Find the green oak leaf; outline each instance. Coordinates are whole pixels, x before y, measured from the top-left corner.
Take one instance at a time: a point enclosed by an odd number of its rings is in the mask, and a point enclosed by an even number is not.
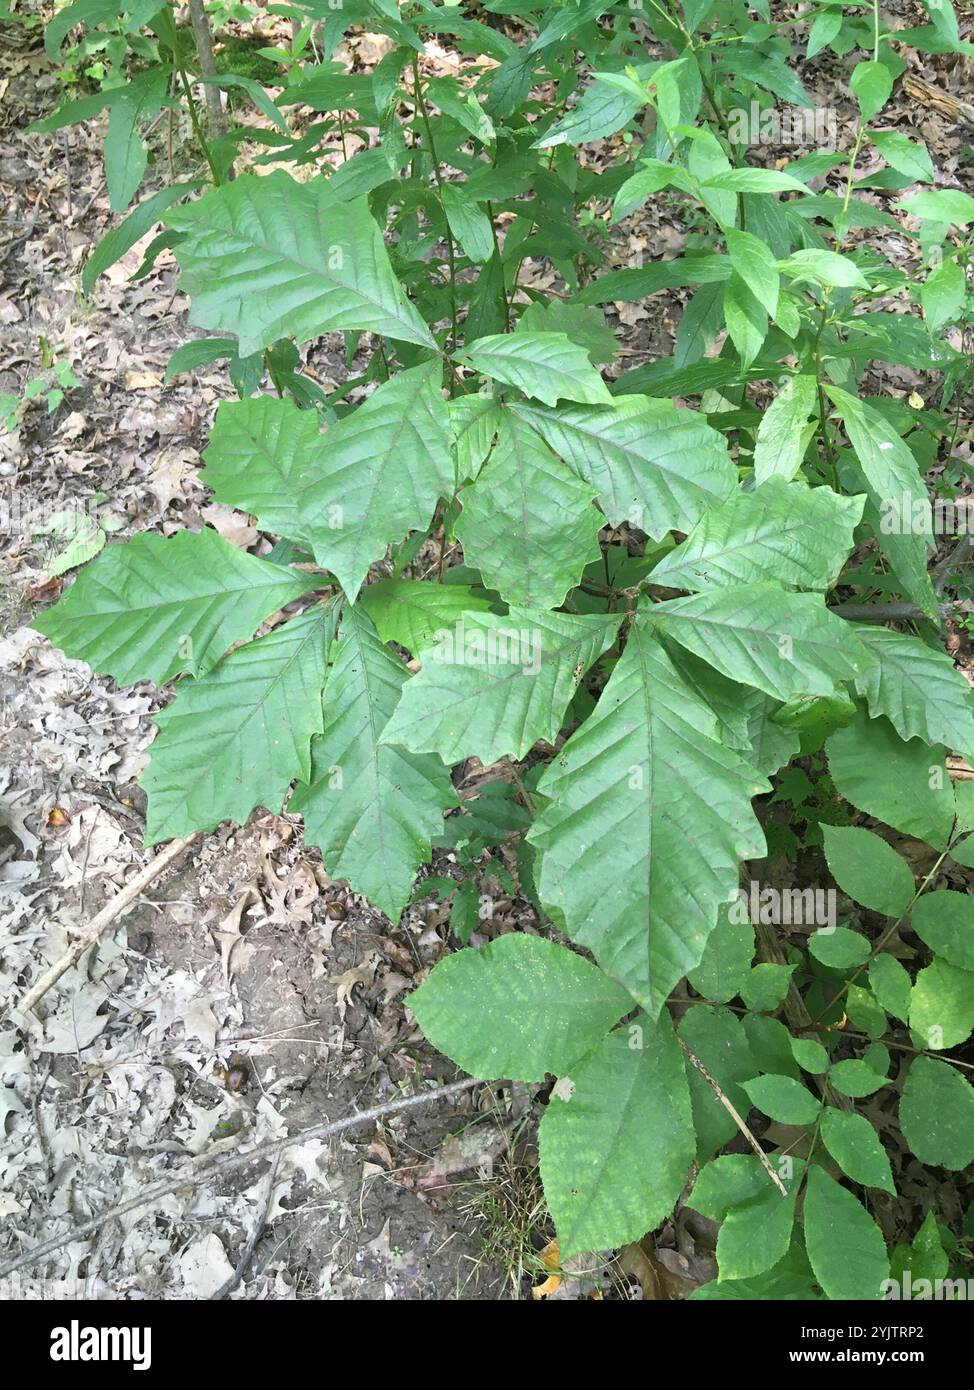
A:
[[[200,327],[237,334],[241,357],[259,352],[287,336],[306,340],[341,331],[370,331],[422,347],[435,348],[431,333],[402,290],[365,196],[343,202],[323,176],[299,183],[282,169],[263,176],[245,174],[204,194],[198,201],[168,211],[165,221],[184,235],[174,250],[181,268],[180,287],[191,299],[190,321]]]
[[[279,814],[290,783],[296,778],[307,780],[311,771],[310,743],[322,726],[321,697],[337,615],[334,605],[317,606],[229,654],[207,675],[180,683],[175,701],[155,717],[161,731],[152,746],[149,766],[141,781],[148,794],[146,844],[188,834],[197,829],[210,830],[225,818],[243,824],[258,804]]]
[[[452,496],[454,481],[449,419],[440,386],[441,365],[434,361],[399,373],[377,388],[361,405],[330,428],[318,445],[314,479],[300,494],[301,538],[310,545],[318,563],[335,574],[349,598],[354,600],[373,563],[383,557],[389,544],[413,529],[426,529],[440,496]]]
[[[736,485],[736,471],[728,453],[726,441],[697,414],[645,396],[616,397],[610,406],[562,406],[551,408],[527,402],[512,402],[511,409],[536,429],[548,446],[595,488],[600,503],[611,525],[629,522],[659,541],[671,528],[688,532],[707,510],[730,495]]]
[[[554,742],[568,706],[586,670],[613,641],[620,620],[617,616],[575,615],[512,607],[506,616],[467,612],[453,629],[445,630],[403,693],[402,700],[382,737],[384,742],[399,743],[415,752],[436,752],[449,764],[474,755],[486,766],[507,755],[522,759],[538,739]]]
[[[444,810],[458,804],[448,773],[439,758],[380,742],[409,674],[405,666],[380,640],[367,617],[354,606],[343,615],[339,643],[324,693],[323,732],[312,744],[311,784],[298,786],[288,808],[304,817],[306,839],[320,846],[328,873],[343,879],[395,922],[408,901],[417,867],[431,857],[430,839],[442,828]]]
[[[735,584],[654,605],[646,611],[650,622],[690,651],[706,653],[707,660],[729,679],[749,684],[775,698],[785,701],[799,695],[831,695],[837,683],[866,671],[872,660],[847,623],[830,613],[820,595],[788,592],[772,582]]]
[[[491,603],[484,590],[465,584],[439,584],[413,579],[390,578],[377,581],[362,590],[359,601],[384,642],[396,642],[416,657],[423,656],[441,640],[443,633],[452,629],[470,613],[491,611]]]
[[[236,401],[222,401],[218,407],[200,478],[212,489],[216,500],[256,516],[260,528],[293,541],[301,538],[301,491],[318,475],[320,459],[319,446],[322,438],[315,411],[299,409],[292,399],[265,395]]]
[[[539,781],[538,790],[548,801],[528,835],[542,853],[538,889],[542,902],[573,939],[592,949],[603,968],[624,984],[651,1014],[657,1014],[674,985],[700,962],[721,905],[736,897],[739,859],[763,856],[765,842],[749,801],[769,785],[746,762],[719,742],[714,714],[688,687],[640,616],[631,629],[627,645],[592,714],[570,738]],[[613,875],[606,877],[605,864],[613,864]]]
[[[943,744],[963,754],[974,753],[974,693],[946,653],[932,648],[914,636],[860,623],[857,627],[857,636],[874,658],[874,663],[856,681],[856,689],[865,697],[871,716],[886,716],[903,739],[921,738],[927,744]]]
[[[578,583],[586,565],[601,557],[597,536],[604,519],[594,506],[594,488],[583,481],[554,454],[534,430],[509,412],[505,412],[492,454],[475,483],[461,492],[462,511],[455,528],[467,562],[479,569],[488,584],[497,589],[508,603],[537,608],[554,608],[562,604],[569,590]]]
[[[631,1028],[614,1032],[571,1069],[572,1094],[569,1100],[552,1095],[542,1120],[539,1137],[541,1174],[547,1203],[555,1224],[562,1260],[575,1253],[617,1246],[639,1238],[668,1216],[684,1185],[695,1147],[690,1100],[682,1054],[665,1011],[656,1023],[644,1018]]]
[[[864,498],[842,498],[825,486],[816,489],[772,478],[751,493],[737,492],[704,514],[683,543],[668,553],[647,577],[646,583],[677,589],[704,590],[729,584],[762,581],[770,575],[783,586],[824,591],[832,584],[853,546],[853,531],[860,520]]]
[[[79,577],[57,604],[33,620],[33,625],[68,655],[84,661],[123,684],[149,679],[160,685],[182,671],[199,674],[211,668],[231,645],[251,636],[264,619],[314,587],[316,580],[236,549],[210,529],[199,532],[181,531],[169,540],[148,532],[107,548]]]
[[[512,932],[477,950],[461,950],[440,961],[422,986],[408,997],[408,1003],[429,1041],[467,1072],[485,1079],[502,1078],[539,1082],[548,1074],[561,1076],[604,1038],[610,1028],[634,1006],[630,995],[595,966],[563,946],[539,937]]]
[[[463,351],[456,354],[457,360],[494,379],[516,387],[525,394],[553,406],[561,400],[596,405],[611,403],[612,398],[600,375],[592,365],[584,348],[575,344],[562,332],[522,332],[481,336]]]

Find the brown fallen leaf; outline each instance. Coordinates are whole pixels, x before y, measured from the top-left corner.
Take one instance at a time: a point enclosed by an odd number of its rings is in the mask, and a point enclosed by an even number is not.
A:
[[[546,1267],[553,1271],[543,1283],[532,1288],[532,1299],[539,1300],[549,1297],[557,1291],[561,1285],[562,1281],[560,1274],[556,1273],[560,1263],[558,1238],[554,1237],[539,1254],[539,1258]]]

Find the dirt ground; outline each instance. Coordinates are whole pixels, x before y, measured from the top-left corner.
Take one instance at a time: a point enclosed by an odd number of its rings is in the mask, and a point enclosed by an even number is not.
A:
[[[232,391],[220,364],[162,383],[169,355],[192,335],[168,252],[143,279],[131,281],[145,246],[134,247],[85,297],[78,277],[91,247],[112,224],[99,154],[102,131],[97,124],[48,136],[25,134],[25,124],[58,104],[59,81],[36,46],[16,34],[0,35],[0,391],[17,394],[51,362],[68,363],[77,382],[49,415],[41,395],[0,440],[0,1011],[0,1208],[0,1261],[103,1211],[200,1155],[273,1139],[454,1078],[450,1065],[426,1046],[403,1003],[417,977],[450,948],[447,908],[420,901],[396,928],[325,874],[318,851],[304,846],[296,818],[261,815],[203,838],[45,999],[44,1021],[28,1023],[11,1007],[24,989],[143,862],[141,773],[164,694],[149,685],[120,689],[54,650],[29,622],[60,591],[58,513],[81,509],[114,537],[212,525],[235,544],[258,542],[249,518],[212,502],[196,474],[216,403]],[[527,1297],[549,1231],[532,1168],[537,1093],[489,1087],[339,1139],[293,1146],[277,1164],[240,1168],[230,1183],[205,1183],[102,1227],[95,1239],[74,1242],[16,1283],[25,1298],[82,1280],[88,1297],[425,1299]],[[680,297],[606,307],[625,370],[670,351]],[[675,1298],[713,1273],[685,1228],[659,1236],[655,1274],[631,1262],[614,1276],[607,1296],[638,1297],[637,1285],[673,1276]],[[686,236],[662,203],[616,231],[612,265],[677,254]],[[949,169],[957,165],[962,143],[932,111],[917,130]],[[309,367],[326,387],[347,377],[339,343],[316,348]],[[500,898],[494,916],[537,930],[529,905]],[[883,386],[904,396],[920,381],[916,374],[894,367]],[[172,158],[185,158],[185,132],[175,129]],[[527,264],[539,288],[553,271]],[[450,858],[442,853],[434,872],[450,874]],[[170,157],[161,129],[153,153]]]

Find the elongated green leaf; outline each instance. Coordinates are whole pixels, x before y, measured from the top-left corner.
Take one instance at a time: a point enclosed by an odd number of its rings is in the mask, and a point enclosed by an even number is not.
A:
[[[875,833],[860,827],[823,826],[822,830],[825,856],[832,874],[841,890],[863,906],[891,917],[897,917],[905,911],[915,892],[914,876],[903,858]]]
[[[643,1017],[636,1033],[625,1029],[613,1033],[570,1072],[574,1090],[569,1100],[551,1097],[542,1122],[539,1137],[541,1170],[546,1199],[558,1234],[561,1257],[613,1247],[638,1238],[668,1216],[681,1191],[694,1155],[694,1134],[684,1063],[667,1013],[655,1024]]]
[[[780,700],[808,694],[831,695],[836,683],[865,672],[871,659],[848,625],[828,612],[820,595],[791,593],[769,582],[734,585],[655,605],[648,611],[647,620],[692,652],[706,651],[709,662],[730,679],[749,684]]]
[[[575,296],[574,302],[584,305],[608,303],[615,300],[628,301],[641,300],[664,289],[726,281],[733,269],[729,257],[713,253],[681,256],[670,260],[657,261],[645,266],[611,271],[594,279]]]
[[[890,166],[917,182],[929,182],[934,180],[934,170],[928,150],[924,144],[911,141],[902,133],[895,131],[869,131],[868,136]]]
[[[66,653],[125,684],[147,679],[162,684],[183,670],[197,675],[212,667],[232,644],[252,635],[263,619],[314,587],[315,580],[250,555],[228,544],[210,529],[197,533],[182,530],[169,540],[147,532],[126,543],[110,546],[84,571],[56,605],[33,620],[33,625]]]
[[[579,581],[586,565],[599,558],[598,533],[604,519],[593,505],[595,491],[553,453],[531,427],[509,412],[505,412],[490,460],[475,483],[461,493],[463,509],[455,528],[467,562],[480,569],[487,583],[498,590],[508,603],[540,608],[556,608]]]
[[[935,1051],[948,1049],[965,1042],[974,1028],[974,972],[960,968],[939,957],[934,957],[933,961],[918,974],[913,987],[909,1016],[910,1029],[923,1047]]]
[[[516,387],[527,395],[554,406],[561,400],[597,405],[610,402],[612,398],[602,379],[589,361],[586,351],[560,332],[519,332],[481,337],[457,356],[458,360],[494,379]]]
[[[495,398],[487,394],[469,394],[448,402],[452,446],[456,464],[457,483],[476,478],[489,453],[501,420],[501,409]]]
[[[943,744],[965,755],[974,754],[974,694],[950,658],[942,651],[934,649],[910,635],[862,624],[857,629],[857,636],[875,658],[875,663],[856,680],[856,688],[866,699],[872,716],[885,715],[903,739],[919,738],[930,744]]]
[[[182,196],[200,186],[197,180],[175,184],[159,190],[137,206],[124,221],[105,235],[97,245],[85,266],[82,276],[82,287],[88,295],[100,275],[114,264],[160,220],[162,213]]]
[[[967,284],[965,271],[957,261],[946,260],[928,274],[919,291],[920,299],[928,326],[932,333],[956,317],[965,305],[967,298]]]
[[[408,997],[408,1003],[431,1043],[473,1076],[540,1081],[549,1073],[560,1076],[602,1040],[610,1028],[633,1007],[630,995],[601,971],[570,950],[541,938],[511,932],[479,950],[464,950],[447,957],[436,966],[426,983]]]
[[[738,859],[764,854],[763,837],[749,802],[768,785],[742,760],[719,743],[714,713],[694,694],[639,617],[630,633],[627,646],[592,714],[566,744],[539,782],[539,791],[551,799],[528,835],[543,853],[538,888],[541,899],[573,938],[593,950],[602,965],[655,1015],[678,980],[698,965],[722,904],[736,896]],[[606,881],[604,865],[614,864],[611,882]]]
[[[779,584],[807,589],[825,590],[833,581],[852,548],[854,528],[861,518],[863,498],[842,498],[826,487],[812,489],[773,478],[752,493],[737,492],[703,516],[682,545],[669,552],[648,576],[647,582],[672,588],[698,590],[761,580],[772,574]]]
[[[507,616],[467,612],[453,629],[443,633],[408,686],[383,738],[418,752],[438,752],[448,764],[476,755],[486,766],[507,755],[522,759],[539,738],[553,743],[582,675],[612,641],[619,623],[618,617],[583,616],[512,607]]]
[[[854,449],[865,483],[870,505],[866,514],[906,596],[933,617],[937,617],[937,605],[927,567],[927,550],[932,541],[932,512],[916,461],[909,447],[896,431],[874,407],[831,385],[824,387],[836,407]]]
[[[771,1118],[785,1124],[809,1126],[815,1123],[821,1109],[820,1102],[799,1082],[788,1076],[764,1075],[742,1084],[743,1088],[754,1105]]]
[[[716,1247],[720,1281],[751,1278],[773,1267],[786,1256],[791,1243],[798,1178],[790,1178],[788,1196],[782,1196],[757,1158],[751,1155],[725,1155],[714,1160],[701,1171],[690,1198],[691,1207],[721,1224]]]
[[[136,77],[112,97],[109,124],[104,146],[105,169],[112,210],[118,212],[126,209],[137,191],[148,162],[148,153],[138,133],[138,122],[151,120],[161,109],[167,93],[169,70],[157,65]]]
[[[769,247],[753,234],[728,227],[725,231],[728,252],[735,272],[744,282],[769,316],[773,317],[777,309],[780,276],[775,258]]]
[[[924,5],[933,26],[938,36],[952,49],[959,49],[961,44],[958,22],[956,14],[951,0],[924,0]]]
[[[242,824],[258,804],[278,814],[291,781],[310,776],[310,742],[322,727],[321,695],[337,616],[334,607],[316,607],[230,654],[208,675],[181,684],[175,701],[155,718],[161,731],[151,748],[151,762],[141,782],[149,795],[146,844],[211,828],[226,818]]]
[[[771,193],[785,191],[797,191],[806,192],[805,184],[782,171],[745,167],[728,170],[715,175],[706,180],[704,187],[720,189],[738,193]]]
[[[305,340],[330,332],[367,330],[426,347],[435,346],[430,332],[401,290],[365,198],[339,201],[323,178],[300,184],[279,169],[266,176],[245,175],[204,195],[194,204],[171,211],[166,220],[186,236],[175,251],[182,270],[181,287],[192,298],[191,322],[205,328],[236,333],[241,357],[258,352],[286,335]]]
[[[331,428],[321,440],[316,453],[316,478],[300,494],[301,535],[313,549],[317,562],[334,573],[349,597],[354,599],[373,562],[382,558],[388,545],[412,529],[426,529],[440,495],[453,495],[454,467],[450,446],[449,419],[440,388],[440,363],[435,361],[403,371],[380,386],[362,405]]]
[[[911,912],[911,926],[925,943],[941,958],[966,971],[974,971],[974,899],[966,893],[944,890],[924,893],[917,901]]]
[[[858,63],[854,69],[850,81],[850,87],[859,105],[864,123],[868,123],[886,103],[892,91],[893,74],[887,65],[877,60],[869,60]]]
[[[868,283],[856,265],[849,257],[820,248],[809,248],[792,253],[782,264],[782,268],[795,281],[808,281],[828,288],[868,288]]]
[[[946,847],[954,820],[954,799],[945,769],[943,748],[933,748],[916,739],[905,744],[885,718],[870,719],[861,710],[848,725],[832,734],[826,744],[831,774],[839,793],[859,809],[883,821],[906,834],[913,835],[941,850]]]
[[[709,938],[700,964],[689,975],[689,980],[695,990],[705,998],[720,1003],[725,1003],[738,994],[750,972],[755,950],[754,926],[749,922],[729,917],[729,909],[722,909],[716,926]]]
[[[854,1182],[880,1189],[896,1195],[889,1160],[873,1127],[865,1116],[828,1107],[823,1116],[821,1135],[823,1142],[844,1173]]]
[[[469,259],[475,263],[483,263],[489,259],[494,249],[491,220],[461,184],[449,183],[442,188],[443,207],[452,233]]]
[[[422,656],[470,613],[490,611],[490,601],[467,584],[440,584],[415,580],[389,578],[367,586],[362,592],[359,602],[374,624],[383,642],[395,641],[416,656]]]
[[[324,693],[324,729],[313,744],[311,785],[298,787],[288,807],[304,817],[306,839],[320,846],[329,874],[343,879],[396,922],[408,899],[417,867],[431,856],[430,839],[441,827],[444,810],[458,803],[448,774],[438,757],[414,754],[380,741],[409,673],[401,661],[380,641],[367,617],[353,606],[343,615],[340,641]]]
[[[745,371],[758,356],[767,334],[769,325],[767,312],[746,281],[735,271],[725,284],[722,303],[724,320],[731,340],[740,358],[742,367]]]
[[[695,1004],[683,1015],[678,1030],[682,1039],[719,1085],[723,1094],[741,1114],[746,1114],[750,1103],[740,1084],[753,1078],[758,1069],[740,1019],[726,1009],[715,1009]],[[705,1162],[739,1132],[736,1123],[724,1105],[717,1099],[712,1087],[696,1067],[692,1065],[687,1068],[697,1143],[697,1161]]]
[[[806,424],[816,407],[816,379],[813,375],[803,374],[788,378],[762,416],[757,435],[754,454],[754,475],[756,483],[761,484],[775,476],[789,481],[798,474],[807,444]]]
[[[913,1060],[905,1083],[899,1108],[899,1119],[903,1135],[911,1151],[921,1162],[955,1171],[965,1170],[974,1160],[974,1090],[961,1072],[945,1062],[925,1057],[918,1057]]]
[[[690,530],[708,508],[728,497],[736,485],[736,473],[724,439],[695,413],[675,408],[670,402],[646,397],[617,397],[611,407],[574,406],[551,409],[516,401],[511,408],[538,431],[547,444],[596,489],[600,503],[612,526],[628,521],[659,541],[670,529]]]
[[[912,987],[909,974],[898,960],[886,953],[882,953],[870,963],[868,974],[870,988],[874,997],[885,1011],[903,1022],[908,1018]],[[917,903],[910,920],[915,920]],[[920,903],[926,900],[921,898]]]
[[[856,1197],[817,1166],[809,1168],[804,1205],[804,1228],[807,1253],[817,1280],[830,1299],[857,1299],[880,1300],[883,1292],[882,1286],[890,1272],[884,1239],[878,1227]]]
[[[899,205],[918,218],[944,224],[949,224],[964,227],[974,222],[974,197],[960,189],[951,189],[925,190],[902,200]]]
[[[315,411],[299,409],[291,399],[266,395],[239,401],[220,402],[204,459],[201,479],[212,488],[217,500],[255,515],[261,528],[294,541],[302,536],[300,491],[320,473],[318,448],[321,438]]]
[[[583,93],[576,106],[547,130],[544,135],[534,142],[532,148],[544,149],[563,144],[578,145],[613,134],[626,126],[638,110],[649,101],[647,96],[641,99],[639,95],[621,90],[600,79],[599,73],[593,73],[593,82]]]

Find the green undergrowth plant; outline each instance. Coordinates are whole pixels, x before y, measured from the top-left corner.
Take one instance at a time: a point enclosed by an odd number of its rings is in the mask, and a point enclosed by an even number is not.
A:
[[[935,1194],[974,1159],[974,904],[956,885],[974,864],[974,783],[949,776],[974,750],[974,698],[942,644],[967,543],[948,543],[927,477],[955,470],[971,382],[971,194],[938,177],[926,146],[882,117],[908,48],[970,55],[947,0],[929,4],[929,24],[894,32],[876,6],[818,5],[800,21],[733,1],[447,5],[368,0],[271,6],[288,23],[262,46],[281,55],[279,90],[188,62],[172,9],[153,0],[123,13],[76,0],[47,29],[52,53],[81,24],[126,35],[125,81],[39,123],[46,131],[109,109],[106,161],[112,208],[128,209],[149,167],[140,133],[167,104],[187,103],[200,157],[199,179],[155,186],[91,253],[83,288],[161,222],[139,274],[171,248],[201,337],[178,349],[168,376],[224,359],[240,398],[219,405],[201,476],[218,501],[253,515],[272,545],[242,552],[209,530],[112,542],[35,625],[58,646],[120,682],[174,683],[145,776],[148,845],[268,808],[299,813],[328,870],[397,921],[435,844],[457,852],[461,875],[426,890],[456,897],[454,929],[488,944],[449,953],[408,1001],[427,1038],[469,1074],[532,1083],[558,1078],[540,1125],[540,1170],[563,1257],[636,1241],[685,1201],[720,1224],[717,1277],[696,1298],[868,1298],[965,1273],[972,1231]],[[604,306],[678,291],[683,305],[671,355],[621,371]],[[664,208],[686,231],[679,255],[609,269],[616,224]],[[561,936],[496,931],[480,908],[476,874],[504,871]],[[829,48],[859,109],[847,140],[833,139],[802,80],[803,65]],[[303,356],[326,334],[343,335],[348,379],[325,391]],[[374,71],[348,71],[338,44],[352,25],[388,39]],[[197,93],[210,80],[247,98],[225,131],[208,128]],[[911,369],[919,386],[905,400],[881,391],[883,364]],[[427,39],[460,55],[459,76],[429,73]],[[765,136],[784,141],[785,115],[808,148],[772,159]],[[457,795],[473,759],[494,773],[472,800]],[[963,514],[964,476],[947,499]],[[550,273],[521,283],[527,260]]]

